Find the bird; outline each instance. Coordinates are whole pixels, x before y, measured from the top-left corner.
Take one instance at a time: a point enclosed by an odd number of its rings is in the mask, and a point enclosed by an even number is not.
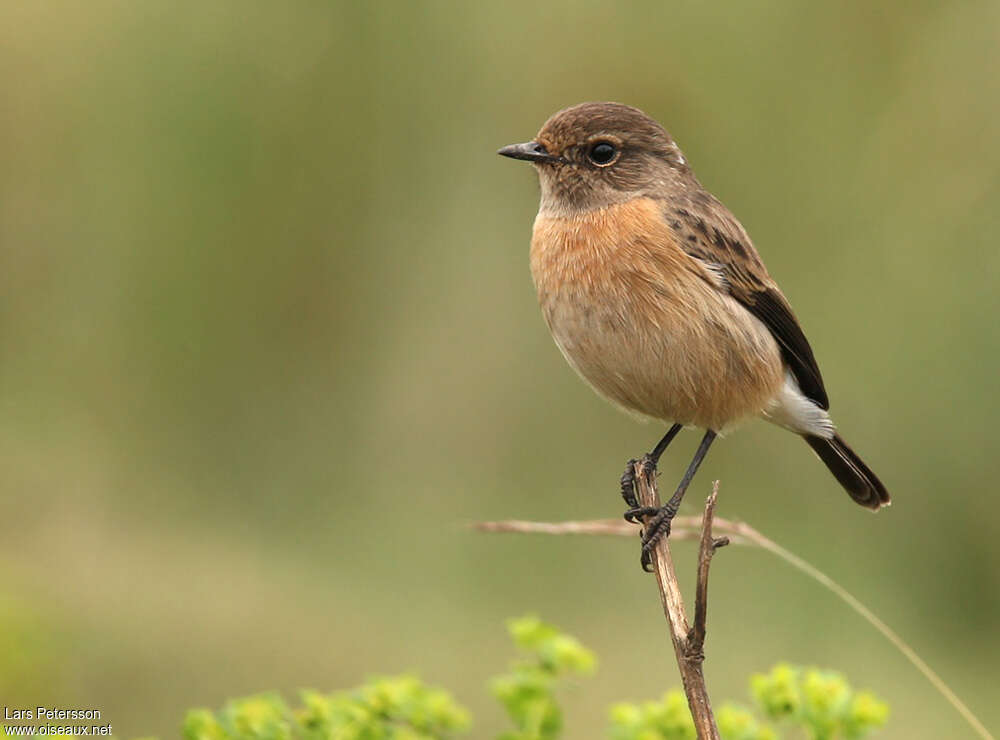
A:
[[[633,459],[620,480],[628,521],[644,523],[641,565],[649,570],[651,550],[666,535],[683,497],[714,440],[748,419],[760,417],[802,437],[855,502],[874,511],[891,503],[887,488],[838,433],[829,414],[829,400],[814,353],[789,303],[766,268],[744,227],[727,208],[701,185],[684,154],[664,127],[637,108],[615,102],[588,102],[552,114],[532,141],[503,147],[497,154],[532,163],[540,181],[540,202],[530,245],[531,272],[544,320],[566,361],[597,393],[632,414],[670,424],[666,434],[642,460],[640,472],[652,476],[662,455],[683,427],[704,429],[703,437],[673,496],[661,508],[640,507],[636,497]]]

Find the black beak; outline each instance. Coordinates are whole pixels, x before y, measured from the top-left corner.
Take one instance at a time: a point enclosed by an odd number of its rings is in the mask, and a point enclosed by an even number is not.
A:
[[[498,150],[499,155],[516,159],[537,162],[550,162],[559,161],[559,158],[549,154],[543,145],[535,141],[531,141],[525,143],[509,145]]]

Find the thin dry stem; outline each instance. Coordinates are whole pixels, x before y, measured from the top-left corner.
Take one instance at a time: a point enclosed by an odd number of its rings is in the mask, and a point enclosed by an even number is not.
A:
[[[699,740],[719,740],[719,732],[714,718],[702,668],[704,657],[701,644],[694,646],[689,638],[691,628],[688,623],[679,586],[673,564],[669,543],[671,538],[664,537],[659,539],[652,553],[652,563],[658,584],[665,616],[669,624],[677,662],[685,692]],[[642,463],[636,463],[635,478],[639,504],[644,507],[659,508],[660,502],[655,477],[643,474]],[[709,498],[704,519],[708,539],[712,537],[710,529],[714,496]],[[706,581],[708,568],[706,563],[704,570]],[[699,564],[699,577],[703,570]]]
[[[847,590],[813,565],[782,547],[746,523],[713,517],[712,529],[724,533],[733,544],[757,546],[772,553],[818,582],[837,596],[885,637],[933,686],[966,721],[978,736],[986,740],[994,740],[994,737],[978,718],[937,673],[893,630]],[[634,536],[640,527],[620,520],[603,520],[545,523],[511,520],[507,521],[479,523],[473,526],[481,531],[540,533],[560,535],[568,534]],[[698,517],[678,517],[673,520],[672,540],[691,540],[700,538],[702,519]]]
[[[718,495],[719,481],[714,481],[712,492],[706,503],[701,532],[696,591],[694,624],[688,639],[688,650],[703,657],[703,649],[706,632],[708,581],[710,563],[716,550],[729,544],[729,537],[715,538],[712,534],[714,511]]]
[[[660,538],[651,554],[665,616],[668,622],[677,662],[699,740],[719,740],[719,735],[712,711],[702,669],[707,605],[707,585],[710,560],[716,549],[729,542],[728,538],[715,539],[712,534],[713,513],[718,493],[718,482],[716,480],[703,517],[674,517],[670,538]],[[621,520],[605,520],[550,523],[509,520],[474,524],[474,528],[481,531],[552,534],[557,535],[635,535],[640,533],[640,526]],[[696,592],[695,621],[693,629],[688,623],[670,551],[669,541],[701,539]],[[659,508],[660,502],[655,477],[648,476],[643,472],[641,463],[637,461],[635,469],[636,493],[642,507]]]

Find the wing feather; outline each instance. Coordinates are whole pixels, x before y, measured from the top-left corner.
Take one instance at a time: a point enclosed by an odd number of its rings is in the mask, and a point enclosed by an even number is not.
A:
[[[672,199],[664,205],[664,216],[677,237],[677,242],[685,252],[705,264],[707,276],[765,324],[780,346],[783,358],[805,395],[823,410],[829,409],[829,402],[815,356],[788,302],[770,276],[743,227],[721,202],[702,189]]]

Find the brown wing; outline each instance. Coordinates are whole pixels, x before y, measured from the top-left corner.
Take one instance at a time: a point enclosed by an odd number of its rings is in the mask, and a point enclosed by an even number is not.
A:
[[[702,189],[670,199],[664,206],[664,218],[668,221],[684,251],[705,264],[710,273],[718,277],[729,294],[766,325],[779,344],[784,359],[804,394],[824,410],[829,408],[829,402],[814,354],[787,301],[771,278],[742,226],[721,202]]]

